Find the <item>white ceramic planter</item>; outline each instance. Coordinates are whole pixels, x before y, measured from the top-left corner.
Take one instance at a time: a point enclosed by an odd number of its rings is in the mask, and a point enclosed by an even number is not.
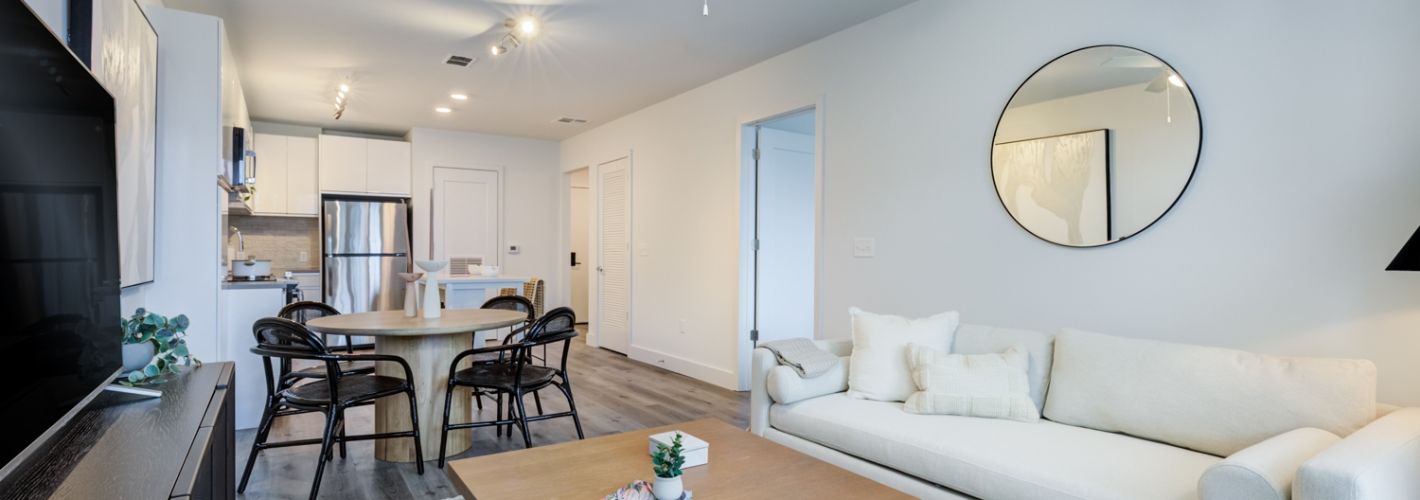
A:
[[[142,369],[150,362],[156,353],[155,348],[152,342],[145,342],[137,344],[124,344],[122,347],[123,369],[124,373]]]
[[[684,491],[681,475],[673,478],[666,478],[656,477],[652,488],[654,495],[657,500],[679,500],[683,495]]]

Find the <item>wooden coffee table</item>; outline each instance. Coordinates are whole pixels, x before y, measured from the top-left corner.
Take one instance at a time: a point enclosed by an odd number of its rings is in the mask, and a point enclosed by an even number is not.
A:
[[[647,439],[653,434],[675,430],[693,435],[710,443],[709,464],[683,470],[684,486],[698,498],[811,498],[821,499],[912,498],[868,479],[714,419],[705,419],[690,422],[449,462],[447,473],[460,493],[470,500],[528,499],[598,499],[637,479],[653,481]]]

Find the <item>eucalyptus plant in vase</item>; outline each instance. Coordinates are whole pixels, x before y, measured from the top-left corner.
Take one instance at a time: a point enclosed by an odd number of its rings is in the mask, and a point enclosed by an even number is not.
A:
[[[668,447],[663,444],[657,444],[657,451],[652,455],[653,470],[656,477],[652,489],[653,494],[657,500],[678,500],[683,496],[684,492],[682,480],[682,467],[685,461],[682,442],[682,434],[677,432],[672,440],[672,445]]]
[[[162,374],[178,372],[178,367],[202,363],[190,354],[186,342],[186,331],[190,322],[184,314],[169,318],[138,308],[130,318],[120,320],[125,350],[125,369],[130,370],[125,380],[119,382],[128,385],[155,383]],[[149,356],[145,364],[143,358],[144,354]],[[141,351],[137,356],[129,354]]]

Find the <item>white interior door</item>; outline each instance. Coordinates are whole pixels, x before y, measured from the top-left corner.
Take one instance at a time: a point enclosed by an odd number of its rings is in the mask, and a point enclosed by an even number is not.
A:
[[[755,254],[756,262],[755,324],[759,343],[797,337],[814,338],[815,188],[814,135],[769,128],[761,128],[758,133],[759,158],[756,167],[756,228],[759,245]]]
[[[580,322],[586,322],[590,318],[589,295],[589,282],[590,234],[589,230],[591,215],[589,208],[589,181],[588,169],[581,169],[571,174],[570,203],[570,249],[572,253],[569,257],[571,292],[571,306]]]
[[[600,347],[627,354],[630,342],[631,255],[630,196],[630,161],[628,157],[599,165],[597,172],[598,260],[597,264],[598,280],[597,298],[598,308],[596,332]]]
[[[470,257],[481,258],[485,265],[499,265],[500,248],[502,192],[499,173],[495,170],[435,167],[434,172],[432,219],[432,259],[437,260]],[[466,270],[458,270],[457,274],[464,274]]]

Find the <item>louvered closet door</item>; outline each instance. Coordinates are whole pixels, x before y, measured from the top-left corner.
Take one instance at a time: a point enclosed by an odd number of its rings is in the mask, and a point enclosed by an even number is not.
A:
[[[624,158],[600,165],[598,169],[598,201],[599,253],[597,270],[599,275],[597,329],[598,341],[601,347],[626,354],[630,341],[630,277],[631,273],[630,202],[630,180],[629,159]]]

